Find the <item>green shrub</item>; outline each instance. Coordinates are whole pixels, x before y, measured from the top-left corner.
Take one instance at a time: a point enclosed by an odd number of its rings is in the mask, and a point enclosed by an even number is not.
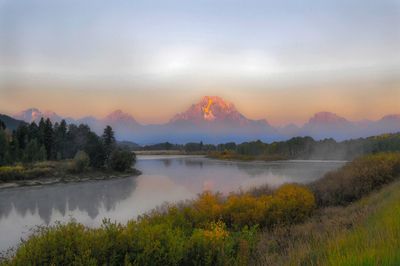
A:
[[[195,229],[193,233],[188,242],[188,246],[187,255],[185,259],[185,264],[190,265],[232,265],[232,261],[231,261],[233,253],[231,239],[224,223],[222,222],[217,222],[215,223],[211,223],[207,229]]]
[[[83,151],[78,151],[75,156],[73,160],[71,161],[69,170],[72,172],[76,173],[80,173],[87,169],[89,166],[90,160],[88,155]]]
[[[391,182],[400,175],[400,153],[379,153],[361,157],[347,164],[339,170],[327,173],[324,177],[310,185],[317,199],[317,203],[321,206],[338,205],[344,205],[356,200],[387,183]]]
[[[134,153],[129,151],[116,149],[111,154],[109,160],[109,167],[113,170],[122,172],[132,168],[132,166],[135,161],[135,155]]]
[[[126,226],[104,221],[103,226],[97,229],[90,229],[74,222],[64,225],[58,225],[42,229],[21,244],[13,258],[8,263],[15,265],[124,265],[248,265],[256,242],[258,228],[279,223],[294,223],[302,220],[311,213],[315,204],[313,196],[306,187],[295,185],[285,185],[271,195],[264,195],[257,197],[247,194],[231,195],[224,199],[220,193],[203,192],[196,200],[186,204],[166,206],[141,216],[136,220],[129,221]]]

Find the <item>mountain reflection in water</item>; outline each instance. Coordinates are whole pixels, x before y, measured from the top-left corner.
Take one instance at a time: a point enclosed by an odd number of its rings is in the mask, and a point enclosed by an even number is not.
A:
[[[273,162],[237,162],[214,160],[201,157],[175,156],[139,156],[136,167],[143,172],[142,176],[110,180],[50,185],[37,187],[25,187],[0,190],[0,252],[16,244],[22,239],[30,235],[30,229],[38,225],[52,225],[55,221],[68,222],[72,218],[81,223],[91,227],[100,226],[104,218],[123,223],[166,202],[173,202],[193,198],[205,189],[224,193],[266,184],[273,187],[289,182],[307,183],[319,178],[326,172],[340,167],[344,162],[291,161]]]
[[[87,212],[88,216],[93,219],[99,214],[99,208],[103,207],[107,212],[116,207],[116,203],[129,197],[136,185],[136,180],[133,178],[124,179],[110,180],[102,182],[88,182],[80,183],[60,184],[43,187],[25,187],[0,191],[0,218],[7,217],[14,208],[19,215],[24,217],[29,213],[32,215],[37,212],[42,220],[49,225],[53,211],[58,211],[62,216],[66,216],[66,210],[71,211],[78,210]]]

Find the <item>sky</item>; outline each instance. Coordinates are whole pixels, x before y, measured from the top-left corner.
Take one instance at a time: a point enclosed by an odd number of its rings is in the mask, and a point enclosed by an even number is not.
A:
[[[253,119],[266,119],[273,124],[302,123],[317,111],[332,111],[353,120],[378,119],[385,114],[400,113],[400,0],[394,0],[281,1],[189,0],[151,0],[139,1],[118,0],[110,1],[96,0],[0,0],[0,112],[11,114],[30,107],[54,111],[62,115],[76,117],[91,115],[101,117],[118,108],[131,114],[141,123],[159,123],[168,121],[175,113],[181,112],[205,95],[218,95],[234,103],[241,113]]]

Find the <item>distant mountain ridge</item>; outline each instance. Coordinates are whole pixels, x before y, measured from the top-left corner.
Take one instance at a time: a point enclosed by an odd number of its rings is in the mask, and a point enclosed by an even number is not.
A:
[[[18,120],[12,117],[8,116],[9,115],[0,114],[0,120],[5,124],[7,129],[12,130],[14,130],[19,126],[23,124],[26,124],[26,122],[21,120]]]
[[[54,112],[50,111],[45,111],[43,112],[36,108],[29,108],[18,113],[13,116],[15,119],[22,120],[29,123],[34,122],[38,123],[42,117],[44,119],[48,118],[53,122],[59,122],[63,119],[66,119],[58,115]]]
[[[105,125],[111,125],[115,130],[117,139],[131,141],[141,144],[151,144],[168,141],[176,143],[195,142],[219,143],[232,141],[240,142],[258,139],[268,142],[284,140],[296,136],[310,136],[316,139],[331,138],[338,140],[370,136],[379,134],[400,132],[400,114],[389,114],[376,121],[351,121],[332,112],[319,112],[315,114],[302,126],[297,126],[293,124],[289,124],[283,127],[273,127],[265,120],[257,120],[249,119],[238,111],[233,103],[227,101],[217,96],[205,96],[196,103],[192,105],[185,111],[174,116],[165,124],[149,125],[140,124],[133,116],[120,110],[116,110],[103,118],[96,118],[92,116],[87,116],[79,119],[65,118],[68,123],[82,123],[87,124],[100,135]],[[38,122],[41,117],[48,118],[53,122],[60,122],[64,118],[51,111],[43,112],[35,108],[31,108],[14,115],[14,118],[25,121],[29,123],[33,121]]]

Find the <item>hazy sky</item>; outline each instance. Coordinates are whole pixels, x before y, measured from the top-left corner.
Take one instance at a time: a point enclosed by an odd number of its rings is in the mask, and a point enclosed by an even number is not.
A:
[[[335,112],[351,119],[376,118],[389,113],[400,113],[400,0],[276,1],[193,0],[171,1],[165,0],[153,1],[115,0],[111,1],[53,0],[42,1],[30,0],[0,0],[0,112],[13,113],[29,107],[52,110],[62,115],[78,117],[90,114],[100,117],[115,109],[122,109],[144,123],[165,122],[176,112],[181,112],[204,95],[219,95],[234,103],[242,113],[253,119],[265,118],[275,124],[304,121],[314,112],[325,110]]]

